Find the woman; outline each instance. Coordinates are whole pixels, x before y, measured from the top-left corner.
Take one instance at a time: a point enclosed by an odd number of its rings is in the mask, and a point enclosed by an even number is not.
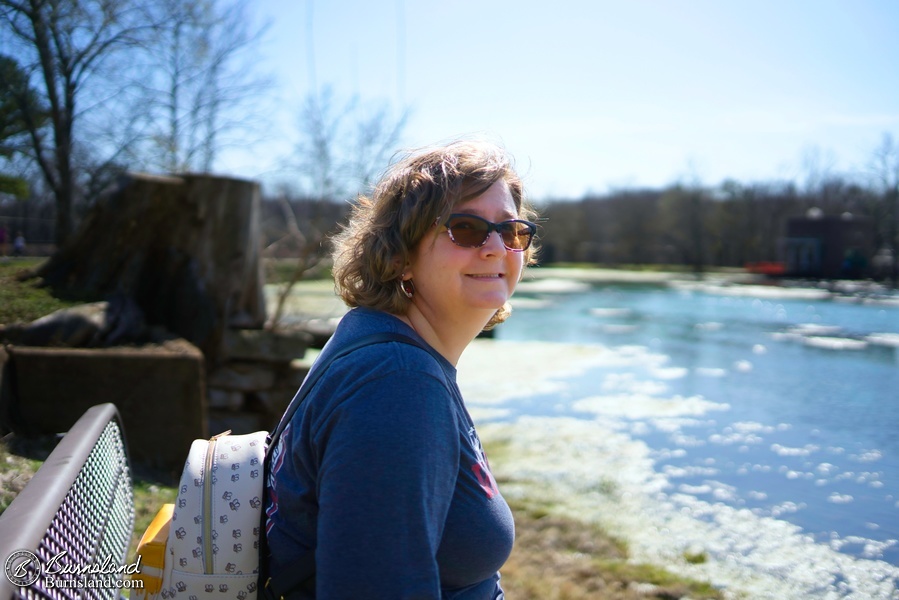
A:
[[[361,336],[381,331],[401,333],[425,344],[425,349],[397,341],[366,346],[334,361],[291,420],[273,450],[266,508],[271,579],[305,579],[288,593],[277,591],[289,598],[348,599],[437,598],[467,600],[503,598],[498,570],[510,554],[514,537],[512,515],[497,487],[455,381],[457,359],[479,332],[503,321],[510,313],[507,302],[534,253],[532,212],[524,202],[522,184],[502,149],[483,142],[455,142],[445,146],[413,153],[392,166],[371,194],[356,204],[347,227],[335,238],[334,271],[337,292],[351,308],[318,359],[322,361]],[[306,567],[315,574],[305,580]]]

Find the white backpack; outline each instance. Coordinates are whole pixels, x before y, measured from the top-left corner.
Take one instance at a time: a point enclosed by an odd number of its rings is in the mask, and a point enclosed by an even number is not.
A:
[[[137,549],[144,562],[140,576],[144,581],[143,597],[149,600],[232,598],[239,600],[255,600],[258,584],[261,519],[264,496],[264,463],[267,432],[262,431],[244,435],[221,434],[208,440],[195,440],[192,444],[181,477],[176,504],[163,507],[156,519],[162,521],[156,529],[151,524]],[[155,542],[162,554],[148,547]]]

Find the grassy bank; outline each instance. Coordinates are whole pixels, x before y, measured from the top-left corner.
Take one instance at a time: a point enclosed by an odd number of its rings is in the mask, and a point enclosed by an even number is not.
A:
[[[627,543],[610,536],[600,528],[573,519],[556,516],[542,507],[523,501],[511,501],[516,529],[516,540],[512,555],[502,569],[503,586],[508,598],[530,600],[619,600],[643,598],[676,599],[718,599],[724,596],[707,583],[688,580],[671,573],[664,568],[656,565],[634,563],[628,560]]]
[[[38,281],[34,279],[22,281],[20,278],[22,274],[42,263],[46,259],[40,258],[0,259],[0,324],[9,324],[19,322],[29,322],[56,310],[77,304],[79,302],[55,297],[49,289],[40,287]]]

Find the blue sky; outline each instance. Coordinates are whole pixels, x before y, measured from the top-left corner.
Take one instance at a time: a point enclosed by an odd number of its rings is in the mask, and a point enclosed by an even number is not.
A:
[[[231,167],[242,175],[257,177],[291,149],[301,100],[316,86],[331,85],[337,94],[412,109],[402,145],[418,146],[462,135],[486,135],[503,143],[514,155],[533,198],[570,197],[622,187],[661,186],[684,180],[715,184],[728,177],[744,182],[790,179],[802,183],[813,168],[838,173],[862,173],[887,132],[899,140],[899,4],[893,0],[612,1],[410,0],[260,0],[250,6],[260,20],[272,19],[263,62],[276,78],[273,134],[248,157],[232,157]]]

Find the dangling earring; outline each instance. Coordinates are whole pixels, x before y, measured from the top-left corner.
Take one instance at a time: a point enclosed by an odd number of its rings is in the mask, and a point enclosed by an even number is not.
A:
[[[401,291],[408,299],[412,299],[414,295],[414,285],[411,279],[405,281],[403,278],[405,274],[403,274],[399,281],[399,286]]]

